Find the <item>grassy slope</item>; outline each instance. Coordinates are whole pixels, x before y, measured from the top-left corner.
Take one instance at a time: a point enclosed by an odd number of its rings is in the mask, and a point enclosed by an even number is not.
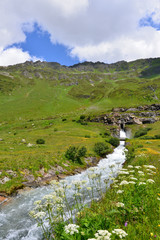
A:
[[[133,147],[135,151],[134,153],[134,157],[131,158],[125,163],[124,168],[126,168],[130,165],[136,166],[140,166],[140,171],[144,171],[143,165],[152,165],[156,167],[155,173],[151,175],[147,175],[140,177],[140,181],[145,182],[147,178],[152,179],[156,182],[153,184],[137,186],[139,185],[133,185],[133,184],[121,186],[117,186],[117,183],[113,184],[104,197],[101,201],[93,203],[90,208],[86,208],[78,220],[78,224],[85,235],[84,239],[87,239],[87,237],[93,237],[96,232],[101,229],[111,231],[116,228],[125,230],[128,235],[125,239],[128,240],[145,240],[160,239],[160,218],[159,220],[160,212],[159,204],[160,200],[160,179],[159,175],[160,171],[160,139],[156,140],[152,139],[148,140],[142,139],[129,139],[130,146],[129,148]],[[156,122],[155,124],[146,125],[142,127],[151,127],[152,129],[148,132],[148,136],[152,137],[156,134],[160,134],[160,122]],[[124,203],[125,208],[116,208],[115,204],[119,202]],[[133,135],[139,128],[137,125],[132,127],[132,131]],[[130,181],[127,175],[124,175],[119,181],[125,180]],[[120,194],[116,193],[118,189],[123,189],[126,193]],[[134,177],[138,177],[138,170],[136,170],[135,169],[135,173],[132,173]],[[127,170],[134,170],[129,168]],[[118,238],[111,238],[114,239],[120,239]]]
[[[56,163],[61,164],[65,149],[71,144],[84,145],[88,148],[89,153],[93,154],[93,144],[101,139],[98,134],[103,130],[105,132],[105,126],[90,124],[86,127],[71,121],[74,119],[78,119],[81,114],[96,114],[97,115],[108,111],[114,107],[129,107],[142,104],[148,104],[158,102],[155,97],[160,98],[160,82],[159,75],[146,77],[144,78],[140,77],[142,71],[148,66],[148,62],[139,60],[138,62],[131,62],[126,68],[126,63],[112,65],[103,69],[104,65],[98,65],[98,67],[90,70],[87,64],[87,69],[83,70],[77,68],[70,69],[59,66],[35,64],[28,65],[24,64],[0,69],[0,138],[4,139],[0,144],[0,170],[4,170],[1,176],[7,175],[6,170],[10,169],[18,171],[18,181],[15,185],[22,183],[22,176],[19,172],[25,168],[29,169],[37,177],[39,168],[43,165],[48,168]],[[37,138],[44,138],[46,142],[45,146],[28,148],[20,140],[25,138],[27,143],[35,143]],[[15,179],[0,187],[2,190],[10,184],[9,189]],[[92,138],[85,138],[85,135],[90,135]],[[61,121],[63,118],[67,118],[66,122]],[[41,74],[42,79],[35,74]],[[54,131],[57,127],[58,131]]]

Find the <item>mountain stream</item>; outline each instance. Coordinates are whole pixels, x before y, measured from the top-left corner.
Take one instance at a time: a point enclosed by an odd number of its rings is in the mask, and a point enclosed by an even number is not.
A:
[[[29,216],[29,212],[33,209],[34,202],[41,199],[46,195],[54,191],[50,185],[36,188],[26,192],[25,191],[21,194],[17,195],[12,201],[0,208],[0,240],[38,240],[42,239],[42,234],[40,230],[34,220]],[[125,161],[125,156],[124,152],[125,148],[125,141],[120,141],[120,145],[116,148],[115,148],[113,153],[108,155],[99,162],[95,169],[95,173],[101,173],[101,180],[104,187],[104,192],[106,188],[105,180],[109,180],[108,186],[112,182],[111,178],[116,176],[118,171],[122,166]],[[89,183],[88,174],[89,168],[83,172],[79,174],[71,176],[66,177],[67,184],[71,184],[72,181],[77,181],[86,180],[89,187]],[[74,193],[74,189],[68,189],[67,196],[70,202]],[[126,136],[125,132],[122,129],[120,132],[120,138],[124,139]],[[88,198],[87,203],[91,200]]]

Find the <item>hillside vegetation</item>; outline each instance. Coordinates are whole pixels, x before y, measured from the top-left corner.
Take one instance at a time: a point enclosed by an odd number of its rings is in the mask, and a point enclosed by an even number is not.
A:
[[[73,173],[74,169],[87,167],[89,165],[84,158],[81,163],[68,161],[65,157],[65,152],[70,145],[87,148],[87,157],[93,156],[98,157],[94,151],[94,145],[98,142],[108,143],[109,149],[114,149],[110,142],[110,135],[114,130],[114,126],[107,126],[101,123],[94,123],[79,120],[83,114],[85,119],[108,112],[114,107],[131,107],[148,104],[159,103],[160,93],[160,58],[155,59],[144,59],[131,62],[128,63],[124,61],[112,64],[86,62],[74,65],[70,67],[62,66],[57,63],[39,62],[28,62],[6,67],[0,67],[0,182],[3,178],[8,181],[0,183],[0,192],[12,193],[16,188],[23,187],[23,183],[27,181],[34,181],[48,175],[49,170],[56,171],[56,175]],[[37,139],[43,139],[45,144],[37,144]],[[159,130],[155,129],[155,134],[159,134]]]

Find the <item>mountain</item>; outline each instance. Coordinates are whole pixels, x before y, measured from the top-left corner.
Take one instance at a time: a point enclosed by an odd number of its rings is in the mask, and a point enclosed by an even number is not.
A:
[[[64,113],[68,113],[73,111],[77,111],[89,113],[94,112],[102,112],[117,106],[120,107],[134,106],[138,104],[149,104],[159,102],[160,94],[160,80],[160,58],[152,58],[150,59],[142,59],[130,62],[121,61],[113,64],[107,64],[99,62],[86,62],[77,64],[69,67],[63,66],[55,62],[40,62],[42,61],[32,62],[28,61],[24,63],[6,67],[0,67],[0,105],[1,111],[0,115],[1,119],[14,119],[18,117],[31,118],[33,114],[35,118]]]
[[[86,62],[67,67],[55,62],[32,62],[28,61],[24,63],[6,67],[0,67],[0,194],[3,192],[11,193],[16,189],[22,187],[24,182],[40,182],[45,178],[51,177],[53,172],[56,176],[60,174],[70,174],[77,169],[89,166],[95,158],[94,145],[98,142],[105,142],[110,140],[112,134],[117,133],[117,129],[114,123],[113,114],[115,118],[122,115],[123,118],[129,118],[135,122],[139,121],[132,116],[132,110],[137,117],[137,109],[140,110],[139,114],[149,117],[151,113],[147,111],[143,114],[142,109],[148,109],[141,106],[159,103],[160,95],[160,58],[153,59],[142,59],[130,62],[121,61],[116,63],[111,64]],[[86,147],[88,160],[81,165],[76,162],[68,161],[65,157],[65,153],[69,146]],[[159,122],[157,121],[159,112],[155,114],[151,114],[156,117],[153,129],[148,134],[159,136]],[[120,114],[116,112],[111,114],[111,108],[122,110]],[[138,130],[139,124],[132,126],[133,133]],[[94,121],[83,121],[83,119],[97,119]],[[107,115],[108,121],[113,123],[105,125]],[[122,113],[127,108],[131,113]],[[99,115],[103,117],[104,121],[99,121]],[[41,141],[46,144],[36,144]],[[110,150],[112,147],[108,142]]]

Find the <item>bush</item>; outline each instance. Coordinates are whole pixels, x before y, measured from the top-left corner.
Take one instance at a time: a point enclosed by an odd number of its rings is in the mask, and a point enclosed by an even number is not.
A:
[[[102,157],[107,154],[111,152],[111,150],[107,143],[101,142],[97,142],[96,144],[95,142],[94,148],[95,149],[93,149],[96,154]]]
[[[144,128],[140,129],[135,133],[134,138],[138,138],[138,137],[146,135],[148,131],[152,129],[153,128]]]
[[[86,147],[83,146],[80,148],[74,146],[70,146],[66,151],[65,153],[65,157],[69,160],[72,160],[73,162],[77,162],[76,161],[80,163],[82,163],[81,158],[82,157],[84,157],[86,155],[87,151]]]
[[[120,140],[119,139],[115,137],[111,137],[109,140],[109,142],[112,146],[117,147],[119,146]]]
[[[85,118],[85,115],[81,115],[80,118],[82,120],[86,119]]]
[[[79,158],[84,157],[86,155],[87,151],[86,147],[82,146],[78,151],[78,154],[77,154]]]
[[[36,142],[38,144],[45,144],[45,140],[43,139],[37,139]]]
[[[156,135],[153,137],[156,139],[160,139],[160,134]]]
[[[85,135],[85,138],[90,138],[90,135]]]

